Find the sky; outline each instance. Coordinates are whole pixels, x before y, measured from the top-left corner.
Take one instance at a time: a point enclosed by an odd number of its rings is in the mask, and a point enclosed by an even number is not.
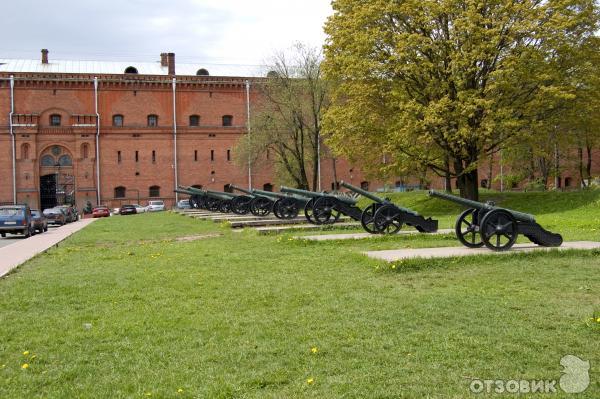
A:
[[[178,62],[238,65],[264,65],[274,51],[288,49],[295,41],[320,48],[324,41],[323,24],[332,12],[329,0],[52,0],[20,0],[3,3],[3,20],[0,26],[0,58],[17,58],[38,59],[42,48],[49,49],[51,59],[135,61],[157,61],[161,52],[174,52]]]

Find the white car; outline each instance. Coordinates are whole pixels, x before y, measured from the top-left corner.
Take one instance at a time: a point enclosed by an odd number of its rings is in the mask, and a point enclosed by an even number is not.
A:
[[[149,204],[147,208],[147,211],[151,212],[158,211],[163,211],[165,210],[165,206],[164,201],[160,200],[152,200],[154,201],[149,201]]]
[[[144,207],[138,204],[133,204],[133,205],[136,209],[136,213],[138,214],[147,212],[147,207]]]

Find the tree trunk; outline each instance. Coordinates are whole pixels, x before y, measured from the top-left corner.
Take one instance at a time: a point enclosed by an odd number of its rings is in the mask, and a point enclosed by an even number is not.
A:
[[[559,151],[558,144],[555,143],[554,159],[555,163],[555,189],[557,189],[561,188],[561,181],[560,166]]]
[[[336,159],[334,156],[332,159],[332,167],[334,182],[334,190],[336,190],[337,191],[339,187],[338,186],[338,182],[336,164]]]
[[[583,165],[583,149],[579,144],[578,149],[578,166],[580,181],[580,186],[585,188],[586,187],[586,183],[584,174]]]
[[[592,177],[591,173],[592,169],[592,147],[588,142],[586,145],[587,156],[586,171],[588,182],[588,187],[591,186],[592,181]]]
[[[452,193],[452,184],[450,170],[450,163],[449,156],[446,155],[445,160],[445,177],[444,175],[445,183],[445,192],[450,193]]]
[[[461,197],[473,200],[478,201],[478,172],[476,168],[469,172],[465,172],[461,160],[455,160],[455,172],[457,176],[457,183],[460,193]]]
[[[488,178],[487,189],[491,189],[491,187],[493,176],[493,154],[490,154],[489,161]]]

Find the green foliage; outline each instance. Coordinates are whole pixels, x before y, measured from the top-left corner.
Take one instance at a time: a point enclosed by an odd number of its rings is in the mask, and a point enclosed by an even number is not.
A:
[[[324,69],[328,77],[336,83],[332,105],[326,114],[324,126],[330,144],[335,151],[352,159],[365,158],[367,165],[381,169],[380,162],[372,162],[384,153],[393,155],[393,168],[400,173],[415,169],[415,165],[423,165],[441,175],[449,174],[457,177],[462,196],[477,197],[477,168],[480,160],[504,145],[529,134],[536,121],[547,119],[553,108],[575,97],[564,73],[567,66],[561,64],[578,44],[592,35],[597,24],[594,0],[541,2],[532,0],[517,2],[506,0],[482,2],[460,0],[391,2],[387,0],[360,1],[356,0],[335,0],[333,4],[334,12],[324,28],[329,36],[325,54]]]

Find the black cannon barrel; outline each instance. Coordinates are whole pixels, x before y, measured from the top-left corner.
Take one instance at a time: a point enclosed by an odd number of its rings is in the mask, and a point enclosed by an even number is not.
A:
[[[470,208],[478,209],[479,210],[483,209],[488,211],[498,209],[503,209],[507,211],[513,215],[516,220],[526,222],[535,222],[535,218],[533,215],[508,209],[494,206],[489,204],[467,199],[453,195],[439,192],[434,190],[429,190],[429,196],[430,196],[450,201],[464,206]]]
[[[254,194],[253,195],[252,191],[242,188],[232,184],[230,184],[230,187],[235,190],[239,191],[248,195],[253,196]]]
[[[373,201],[379,203],[383,203],[387,201],[383,199],[376,196],[372,194],[367,191],[355,186],[343,181],[340,181],[340,185],[369,199]]]
[[[313,198],[326,197],[333,197],[340,201],[344,202],[348,204],[355,204],[359,201],[353,198],[345,196],[332,194],[321,192],[317,192],[299,189],[288,187],[282,186],[280,191],[299,195],[305,197]]]
[[[286,198],[289,196],[287,195],[282,193],[266,191],[257,189],[252,189],[252,194],[257,195],[259,195],[272,198],[278,198],[276,199],[282,198]]]
[[[188,190],[179,189],[175,189],[174,192],[181,194],[192,195],[197,195],[197,194]]]

